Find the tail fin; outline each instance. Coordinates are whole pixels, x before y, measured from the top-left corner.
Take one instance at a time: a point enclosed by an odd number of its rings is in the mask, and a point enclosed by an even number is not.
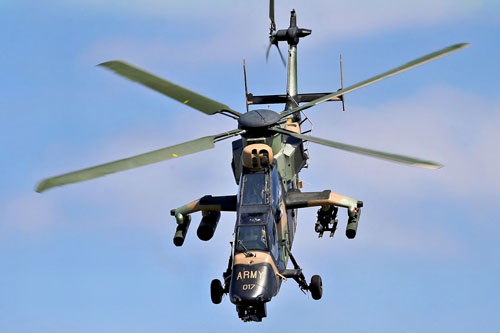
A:
[[[245,94],[245,98],[246,110],[248,113],[249,109],[248,92],[247,84],[246,67],[245,59],[243,59],[243,70],[244,76]]]
[[[342,56],[340,53],[340,73],[341,85],[341,89],[345,88],[344,87],[343,82],[343,71],[342,60]],[[345,110],[344,95],[341,95],[339,96],[342,102],[342,108],[344,112]]]

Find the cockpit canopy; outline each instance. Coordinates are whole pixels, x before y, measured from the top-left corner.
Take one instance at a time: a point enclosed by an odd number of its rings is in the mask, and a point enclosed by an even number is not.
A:
[[[241,252],[245,252],[247,251],[254,250],[267,251],[269,248],[267,240],[266,231],[266,225],[247,225],[243,226],[239,226],[237,236],[237,244],[236,249]]]
[[[276,216],[277,202],[280,200],[281,186],[277,172],[273,167],[265,170],[256,172],[247,172],[242,174],[240,184],[239,201],[237,223],[235,231],[235,252],[261,251],[269,251],[277,258],[277,243]],[[273,191],[273,186],[277,188],[277,191]]]
[[[240,216],[239,225],[249,225],[266,224],[268,219],[268,213],[260,212],[241,212]]]
[[[264,172],[257,173],[253,173],[243,174],[241,184],[242,189],[241,192],[241,205],[247,206],[248,205],[264,205],[269,203],[269,191],[268,189],[269,185],[268,174]]]

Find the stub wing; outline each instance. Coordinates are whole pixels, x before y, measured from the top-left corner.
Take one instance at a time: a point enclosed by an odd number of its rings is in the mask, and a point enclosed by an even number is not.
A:
[[[182,246],[191,222],[191,214],[195,212],[201,211],[203,217],[197,230],[197,234],[200,239],[204,241],[210,240],[213,236],[221,216],[221,211],[237,211],[237,199],[236,195],[224,196],[214,196],[208,195],[175,209],[171,209],[171,215],[175,217],[177,224],[176,233],[174,237],[174,244],[177,246]]]
[[[285,201],[287,209],[301,208],[317,206],[329,206],[331,205],[339,207],[345,207],[351,212],[358,208],[362,207],[362,202],[356,199],[333,192],[330,190],[326,190],[321,192],[306,192],[294,191],[287,193]]]
[[[315,229],[321,238],[325,231],[330,231],[331,238],[337,228],[338,221],[337,218],[338,207],[343,207],[348,209],[348,221],[346,231],[347,237],[351,239],[355,237],[363,203],[362,201],[327,190],[320,192],[309,192],[291,191],[286,194],[285,203],[287,209],[294,209],[319,206],[320,208],[317,214],[318,219],[315,225]]]

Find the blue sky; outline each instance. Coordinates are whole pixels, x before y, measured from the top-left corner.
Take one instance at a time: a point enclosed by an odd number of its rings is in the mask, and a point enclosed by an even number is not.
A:
[[[215,329],[264,330],[318,329],[351,332],[423,331],[496,332],[500,329],[499,242],[500,159],[498,149],[500,121],[499,2],[491,0],[355,1],[276,1],[277,27],[287,27],[289,9],[297,9],[299,26],[312,29],[314,33],[299,43],[299,92],[336,90],[339,86],[338,55],[343,54],[345,84],[351,84],[458,41],[472,43],[469,48],[345,96],[348,112],[342,113],[340,104],[326,103],[309,111],[315,136],[434,160],[446,166],[438,171],[422,170],[311,145],[310,167],[301,174],[306,191],[330,189],[365,201],[357,239],[348,241],[343,234],[346,216],[341,216],[341,228],[334,238],[317,239],[313,230],[315,209],[301,211],[294,251],[307,276],[322,275],[325,295],[319,303],[300,293],[294,281],[285,282],[280,293],[268,306],[268,317],[260,324],[242,324],[228,299],[218,306],[211,304],[208,284],[226,269],[235,214],[224,215],[212,242],[200,242],[192,229],[183,248],[176,248],[172,242],[175,224],[168,211],[205,194],[234,194],[237,189],[230,171],[230,142],[222,142],[212,151],[38,194],[32,190],[39,179],[235,128],[235,122],[224,117],[209,117],[94,66],[106,60],[123,59],[240,110],[245,110],[241,62],[246,57],[250,92],[255,94],[284,93],[286,74],[274,49],[265,63],[268,27],[267,1],[138,1],[85,0],[7,1],[0,2],[0,131],[1,135],[0,244],[1,275],[0,332],[125,332]]]

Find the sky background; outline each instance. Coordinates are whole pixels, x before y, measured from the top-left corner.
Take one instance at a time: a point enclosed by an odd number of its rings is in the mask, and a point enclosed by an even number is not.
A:
[[[171,241],[176,227],[169,210],[207,194],[229,195],[237,192],[230,166],[231,140],[223,141],[213,150],[79,184],[53,189],[40,195],[33,188],[43,178],[236,128],[234,120],[221,116],[209,117],[94,65],[120,58],[235,108],[244,111],[243,58],[247,61],[249,91],[255,94],[285,93],[286,73],[274,48],[266,65],[265,54],[269,25],[267,1],[74,0],[0,1],[0,265],[0,332],[147,332],[236,330],[240,331],[317,330],[347,332],[498,332],[500,328],[500,228],[499,221],[500,157],[500,65],[500,1],[492,0],[275,1],[277,28],[287,28],[290,8],[298,11],[298,25],[314,32],[299,43],[299,92],[333,91],[340,87],[338,56],[342,53],[346,86],[453,43],[470,42],[469,48],[345,96],[347,112],[337,103],[325,103],[307,112],[313,123],[315,136],[436,161],[446,166],[439,170],[424,170],[311,145],[309,168],[301,172],[305,192],[329,189],[365,201],[357,238],[349,241],[344,234],[346,214],[342,212],[336,237],[318,239],[314,231],[316,209],[300,210],[297,236],[293,250],[307,277],[320,273],[324,286],[323,300],[315,301],[301,293],[293,280],[283,283],[279,296],[268,303],[268,317],[261,323],[242,323],[227,297],[220,306],[211,304],[208,285],[226,269],[235,217],[234,213],[224,213],[212,242],[202,242],[196,238],[197,213],[183,248],[176,248]]]

